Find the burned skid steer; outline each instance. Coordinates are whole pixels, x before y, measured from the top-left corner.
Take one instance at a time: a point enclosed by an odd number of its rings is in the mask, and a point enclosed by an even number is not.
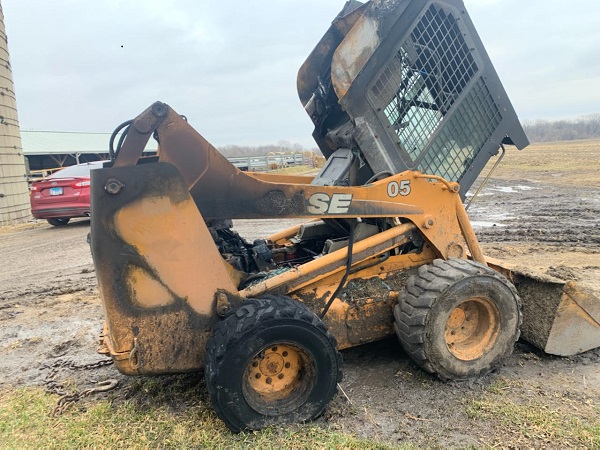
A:
[[[374,0],[364,3],[349,1],[298,72],[298,96],[315,125],[314,138],[328,161],[315,177],[240,172],[168,105],[158,102],[126,124],[107,168],[92,171],[92,251],[106,316],[101,351],[113,359],[117,368],[125,374],[160,374],[204,370],[208,392],[216,412],[232,430],[259,429],[270,424],[310,420],[322,412],[335,393],[342,376],[340,350],[396,334],[403,348],[418,365],[446,380],[461,380],[490,371],[511,353],[522,329],[523,337],[548,352],[561,355],[574,354],[600,345],[599,300],[571,284],[524,274],[483,255],[463,205],[464,196],[491,157],[507,144],[525,147],[528,143],[510,102],[460,0]],[[305,218],[303,224],[250,243],[232,229],[232,219],[265,219],[270,218]],[[141,157],[145,146],[152,136],[160,143],[157,157]]]

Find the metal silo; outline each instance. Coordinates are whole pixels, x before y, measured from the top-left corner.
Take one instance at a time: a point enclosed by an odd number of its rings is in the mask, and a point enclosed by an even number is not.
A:
[[[20,222],[30,218],[30,209],[25,164],[21,142],[13,81],[4,22],[4,15],[0,3],[0,225]]]

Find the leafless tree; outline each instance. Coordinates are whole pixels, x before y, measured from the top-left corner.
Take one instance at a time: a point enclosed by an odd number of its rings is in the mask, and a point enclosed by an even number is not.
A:
[[[570,120],[557,120],[553,121],[543,120],[528,121],[524,122],[524,129],[531,142],[542,142],[559,141],[583,139],[600,138],[600,113],[586,115]]]

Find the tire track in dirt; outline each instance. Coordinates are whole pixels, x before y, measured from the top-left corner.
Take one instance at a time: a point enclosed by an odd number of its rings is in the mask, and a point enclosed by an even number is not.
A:
[[[539,242],[561,246],[563,251],[567,250],[572,246],[587,248],[594,250],[600,249],[600,194],[588,188],[584,187],[542,185],[535,183],[520,181],[516,183],[499,180],[490,180],[490,186],[485,188],[469,209],[469,215],[474,224],[480,242]],[[488,226],[476,225],[483,223]]]

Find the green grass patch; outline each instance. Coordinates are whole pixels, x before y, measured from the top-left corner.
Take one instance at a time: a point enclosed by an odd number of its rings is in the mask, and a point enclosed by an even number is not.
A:
[[[200,399],[188,401],[178,405],[160,402],[160,398],[168,391],[161,388],[157,382],[147,381],[137,385],[138,394],[147,394],[148,403],[143,403],[133,398],[117,401],[89,399],[74,405],[62,416],[50,417],[58,396],[48,394],[39,388],[26,388],[0,394],[0,440],[2,447],[22,449],[90,447],[99,448],[279,448],[293,449],[308,448],[328,448],[383,449],[387,446],[322,428],[313,424],[270,428],[262,431],[233,434],[216,418],[209,405]]]
[[[543,402],[538,399],[530,399],[521,404],[515,404],[508,398],[499,393],[493,394],[497,387],[491,390],[492,395],[487,396],[483,399],[475,399],[468,401],[466,411],[469,418],[475,420],[484,420],[497,430],[496,436],[500,437],[497,444],[514,448],[549,445],[559,448],[573,447],[595,448],[600,447],[600,409],[596,407],[571,408],[568,403],[555,408],[549,405],[548,401]]]

